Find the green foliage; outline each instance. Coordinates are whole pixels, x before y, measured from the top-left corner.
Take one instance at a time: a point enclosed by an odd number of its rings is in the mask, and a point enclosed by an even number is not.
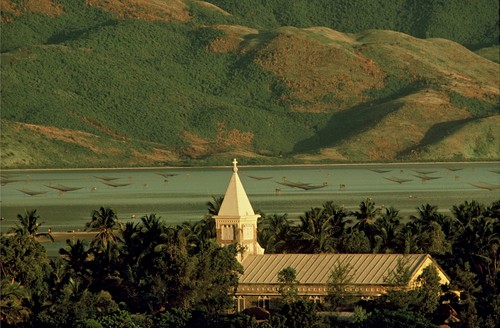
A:
[[[14,326],[22,324],[29,321],[32,314],[30,307],[30,297],[29,293],[31,291],[15,281],[10,281],[6,278],[2,277],[0,284],[1,290],[0,309],[2,322]]]
[[[420,313],[427,318],[432,317],[432,315],[436,309],[439,303],[439,299],[441,291],[440,284],[440,279],[437,272],[436,268],[433,266],[427,266],[419,277],[417,277],[417,284],[419,284],[416,290],[419,300],[418,304],[413,310]]]
[[[484,101],[479,99],[471,98],[466,97],[456,92],[449,92],[450,102],[455,106],[459,108],[463,108],[469,111],[472,116],[481,118],[500,114],[499,108],[497,104]]]
[[[366,236],[365,232],[355,229],[351,229],[345,233],[339,240],[337,247],[338,251],[342,253],[350,253],[354,254],[361,253],[371,253],[371,247],[369,238]]]
[[[385,278],[385,282],[392,288],[383,296],[378,301],[384,308],[396,311],[408,311],[419,314],[426,318],[432,318],[435,310],[439,304],[439,299],[441,291],[440,279],[434,266],[428,266],[424,268],[422,274],[416,278],[415,287],[408,287],[410,281],[409,268],[405,259],[399,261],[396,268],[389,276]]]
[[[314,327],[318,325],[319,320],[317,312],[315,303],[306,300],[300,299],[296,301],[288,303],[284,303],[279,313],[285,319],[284,323],[285,327],[291,328]]]
[[[60,31],[45,31],[58,41],[45,46],[24,48],[19,45],[6,46],[9,53],[1,55],[9,64],[1,69],[4,86],[2,100],[2,119],[81,130],[100,135],[109,135],[123,139],[130,138],[162,143],[177,147],[185,146],[185,141],[179,136],[187,129],[203,138],[215,140],[218,121],[224,121],[228,129],[237,129],[241,131],[261,131],[252,139],[256,148],[277,153],[279,151],[290,152],[294,142],[311,131],[297,131],[291,140],[288,131],[302,121],[301,114],[287,114],[274,102],[284,90],[279,88],[280,82],[273,74],[264,71],[248,57],[210,52],[205,49],[209,42],[222,34],[220,30],[169,23],[106,19],[102,22],[90,15],[97,9],[80,12],[70,6],[67,14],[61,16],[70,21],[78,19],[74,15],[83,14],[81,21],[92,20],[97,25],[73,33],[62,26]],[[9,28],[15,30],[28,15],[12,23]],[[137,116],[141,116],[141,124],[137,124]],[[263,129],[262,122],[267,122],[268,127]],[[41,39],[38,44],[46,43]]]
[[[381,310],[375,310],[370,316],[364,323],[362,327],[365,328],[396,328],[400,327],[417,328],[432,328],[436,326],[429,321],[429,320],[416,313],[412,312],[401,311]]]
[[[39,221],[40,216],[36,214],[36,210],[29,210],[31,211],[26,210],[26,214],[23,216],[19,214],[16,216],[19,222],[16,226],[12,231],[19,235],[26,235],[34,239],[41,236],[46,237],[53,241],[54,240],[50,233],[39,233],[38,228],[44,223]]]
[[[243,23],[260,28],[273,28],[290,25],[298,27],[325,26],[344,32],[354,33],[370,29],[386,29],[400,31],[420,38],[431,37],[438,37],[450,39],[469,46],[484,44],[497,44],[499,35],[498,20],[499,3],[494,0],[488,0],[477,2],[472,2],[465,0],[454,1],[412,0],[397,0],[393,1],[375,0],[360,0],[356,1],[342,0],[298,0],[291,3],[281,0],[247,0],[235,2],[228,0],[209,0],[214,4],[237,16]]]
[[[190,327],[203,325],[209,327],[256,327],[255,321],[241,314],[229,315],[226,311],[230,310],[242,266],[236,261],[237,245],[220,247],[213,238],[213,223],[206,219],[194,224],[187,223],[168,228],[155,214],[141,217],[140,222],[128,224],[115,232],[119,237],[111,253],[97,247],[89,251],[82,241],[71,242],[60,252],[65,257],[52,261],[48,259],[42,245],[28,234],[0,235],[0,244],[2,297],[0,301],[3,323],[21,326],[52,327],[145,327]],[[449,298],[451,306],[459,311],[461,321],[465,327],[493,327],[498,320],[498,269],[495,263],[500,241],[498,237],[500,200],[486,206],[473,201],[467,201],[452,208],[453,217],[442,216],[433,205],[422,205],[401,230],[395,229],[395,237],[408,232],[405,228],[423,220],[415,236],[417,241],[428,230],[433,232],[437,224],[446,234],[446,241],[451,244],[451,252],[437,258],[453,282],[452,290],[461,290],[460,300],[455,297]],[[439,301],[439,277],[433,266],[426,267],[410,289],[406,287],[410,279],[408,264],[403,259],[385,280],[389,292],[375,301],[357,304],[378,309],[357,307],[355,320],[342,322],[342,326],[371,327],[429,327],[430,320],[437,318],[436,307]],[[296,273],[290,266],[280,272],[279,277],[285,302],[279,312],[273,313],[266,327],[313,327],[320,324],[315,305],[298,297]],[[353,275],[351,268],[338,263],[333,269],[329,282],[329,295],[327,299],[333,306],[352,305],[349,293],[345,289]],[[265,217],[258,226],[271,234],[281,229],[287,244],[300,235],[300,227],[290,225],[285,216]],[[351,223],[345,220],[346,213],[332,202],[326,202],[320,211],[312,211],[309,215],[323,213],[336,228],[335,234],[342,235],[353,229]],[[96,212],[89,225],[104,229],[114,226],[115,213],[104,208]],[[390,208],[375,221],[379,228],[399,224],[399,211]],[[357,215],[372,218],[374,211],[365,206]],[[209,203],[209,207],[212,211],[217,205]],[[332,325],[338,323],[331,318]]]
[[[294,162],[285,155],[333,145],[343,137],[352,136],[365,127],[357,119],[369,122],[397,109],[399,105],[391,104],[381,112],[359,107],[336,115],[289,112],[291,90],[286,81],[256,65],[253,51],[242,53],[224,53],[209,50],[211,42],[225,33],[211,26],[220,24],[243,25],[265,30],[289,25],[300,27],[325,26],[346,32],[356,32],[374,28],[392,29],[410,33],[419,37],[445,36],[470,45],[498,42],[498,3],[489,0],[473,5],[464,0],[451,3],[444,2],[401,0],[387,2],[382,0],[289,1],[279,0],[210,1],[231,13],[231,16],[195,2],[187,2],[194,20],[182,24],[117,18],[95,6],[88,6],[82,1],[61,0],[56,3],[64,7],[61,14],[53,17],[27,12],[2,22],[1,48],[2,82],[1,117],[12,121],[79,130],[116,140],[132,142],[133,147],[151,149],[157,144],[165,145],[181,155],[187,164],[193,163],[191,158],[199,158],[198,164],[220,164],[218,157],[206,159],[212,154],[193,154],[186,150],[191,145],[182,134],[187,130],[212,145],[217,137],[217,124],[223,121],[229,131],[252,132],[253,138],[247,147],[271,158],[252,157],[254,164],[269,161]],[[415,80],[404,74],[387,74],[384,88],[365,90],[366,102],[384,102],[433,84],[425,80]],[[83,166],[130,161],[130,154],[111,155],[104,154],[91,165],[79,159],[95,156],[93,151],[81,145],[55,140],[45,141],[50,143],[56,154],[65,151],[78,154],[73,163]],[[494,108],[480,101],[467,101],[466,107],[479,117],[496,113]],[[69,166],[68,160],[62,156],[56,159],[38,159],[42,165]],[[320,100],[329,103],[336,100],[332,92]],[[376,52],[367,54],[377,62]],[[220,152],[234,149],[216,149]]]
[[[369,318],[370,314],[363,308],[359,306],[355,306],[354,308],[352,321],[353,323],[358,325],[363,323]]]
[[[48,18],[41,14],[26,12],[19,16],[12,17],[12,22],[8,23],[2,22],[1,47],[1,53],[29,46],[44,44],[57,44],[63,41],[77,38],[82,34],[88,31],[101,28],[112,22],[111,15],[95,7],[85,5],[84,1],[61,0],[57,2],[64,6],[64,12],[60,15]]]
[[[189,321],[192,315],[189,311],[174,308],[169,311],[158,315],[154,319],[153,324],[155,327],[168,328],[180,328],[187,327]]]
[[[283,269],[278,272],[278,277],[277,279],[280,284],[278,291],[282,298],[282,302],[286,303],[290,303],[295,302],[299,299],[298,287],[299,282],[296,277],[296,270],[292,267],[288,267]]]
[[[347,289],[349,285],[352,281],[355,272],[352,272],[352,266],[347,265],[337,262],[334,266],[330,274],[328,281],[328,295],[325,300],[326,300],[334,311],[337,307],[345,306],[351,304],[354,299],[350,293]]]
[[[10,284],[9,288],[12,290],[11,298],[12,302],[5,300],[2,301],[2,307],[7,307],[9,312],[11,311],[18,312],[19,316],[32,318],[37,315],[43,304],[49,296],[49,287],[47,283],[47,279],[51,274],[52,269],[49,263],[45,248],[38,242],[28,235],[18,235],[10,236],[0,235],[0,267],[2,275],[3,285],[8,281]],[[20,319],[15,317],[11,320],[16,321]]]

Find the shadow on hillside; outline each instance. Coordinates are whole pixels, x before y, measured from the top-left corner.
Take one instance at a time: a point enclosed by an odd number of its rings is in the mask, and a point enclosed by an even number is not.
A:
[[[401,152],[396,155],[396,158],[406,157],[410,155],[414,152],[417,152],[421,149],[425,147],[430,145],[435,144],[441,141],[446,137],[450,135],[470,122],[475,120],[475,118],[468,118],[466,119],[448,122],[444,122],[436,124],[430,128],[422,139],[420,143],[412,147],[408,148]]]
[[[334,146],[345,140],[371,128],[375,125],[387,115],[400,108],[402,104],[396,102],[391,101],[377,105],[365,104],[354,107],[350,109],[339,112],[333,114],[324,128],[319,131],[316,135],[311,138],[303,140],[297,143],[294,148],[294,152],[310,152],[321,148]]]
[[[49,38],[47,39],[46,44],[54,44],[52,45],[58,44],[69,41],[76,40],[88,33],[92,31],[97,30],[104,27],[111,26],[117,26],[117,21],[109,20],[104,23],[89,27],[83,29],[79,29],[68,32],[58,33],[54,34]]]

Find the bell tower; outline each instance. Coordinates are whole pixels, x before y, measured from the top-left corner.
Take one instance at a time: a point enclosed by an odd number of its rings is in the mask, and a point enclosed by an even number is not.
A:
[[[257,220],[261,215],[255,214],[245,191],[238,175],[237,160],[233,159],[233,173],[230,180],[222,203],[218,215],[215,216],[217,241],[222,245],[227,245],[237,243],[244,247],[245,251],[242,255],[238,255],[238,260],[241,262],[246,255],[264,254],[264,249],[257,243]]]

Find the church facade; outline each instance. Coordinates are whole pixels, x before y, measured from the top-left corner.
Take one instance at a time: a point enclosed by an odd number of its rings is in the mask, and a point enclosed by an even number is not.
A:
[[[254,213],[253,209],[239,177],[236,158],[233,162],[233,171],[219,213],[215,216],[217,237],[219,244],[226,245],[238,243],[246,250],[237,257],[243,266],[244,272],[239,279],[239,283],[235,298],[236,309],[239,311],[256,306],[268,309],[276,308],[280,299],[278,273],[283,269],[290,267],[296,269],[299,295],[314,302],[322,302],[328,294],[328,281],[332,271],[337,265],[350,267],[351,283],[345,287],[347,292],[362,299],[368,299],[379,296],[387,292],[388,288],[395,288],[387,284],[387,279],[396,269],[401,262],[410,270],[410,285],[415,284],[417,278],[427,266],[431,265],[436,268],[442,284],[446,284],[450,282],[448,277],[431,256],[427,254],[274,254],[266,254],[257,241],[257,220],[260,216]]]

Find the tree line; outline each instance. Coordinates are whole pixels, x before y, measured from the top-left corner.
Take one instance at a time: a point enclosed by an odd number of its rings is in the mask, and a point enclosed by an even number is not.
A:
[[[202,325],[210,327],[293,327],[308,326],[377,327],[382,323],[387,327],[406,325],[410,327],[431,327],[441,320],[438,306],[447,303],[458,312],[459,327],[494,327],[499,320],[500,306],[499,288],[500,200],[486,206],[472,200],[452,207],[450,216],[441,213],[436,206],[425,204],[418,207],[415,215],[403,218],[394,207],[382,208],[370,199],[363,200],[355,210],[350,211],[330,201],[306,211],[296,222],[283,215],[262,213],[258,223],[258,240],[267,253],[427,253],[432,255],[451,278],[452,285],[447,288],[461,291],[460,297],[445,290],[438,293],[435,272],[424,272],[420,278],[422,287],[412,291],[402,290],[391,292],[378,300],[370,302],[357,302],[337,287],[348,284],[350,275],[348,266],[332,268],[328,297],[323,304],[317,305],[299,297],[294,287],[298,284],[293,267],[282,270],[278,276],[283,298],[281,306],[266,323],[258,323],[252,318],[241,313],[231,313],[239,276],[243,269],[236,259],[236,254],[243,250],[236,245],[222,247],[216,243],[214,214],[218,213],[223,197],[215,197],[207,205],[207,215],[198,222],[168,226],[155,214],[145,215],[138,220],[122,223],[113,209],[103,207],[94,211],[85,229],[96,233],[90,243],[80,240],[68,240],[56,258],[49,258],[44,247],[40,242],[41,238],[51,238],[50,234],[40,233],[41,220],[35,209],[18,216],[19,222],[11,233],[0,235],[1,281],[0,321],[7,327],[195,327]],[[318,311],[332,310],[347,305],[354,305],[354,316],[348,321],[342,321],[334,316],[319,316]],[[403,263],[394,277],[387,277],[395,284],[404,285],[406,268]]]

